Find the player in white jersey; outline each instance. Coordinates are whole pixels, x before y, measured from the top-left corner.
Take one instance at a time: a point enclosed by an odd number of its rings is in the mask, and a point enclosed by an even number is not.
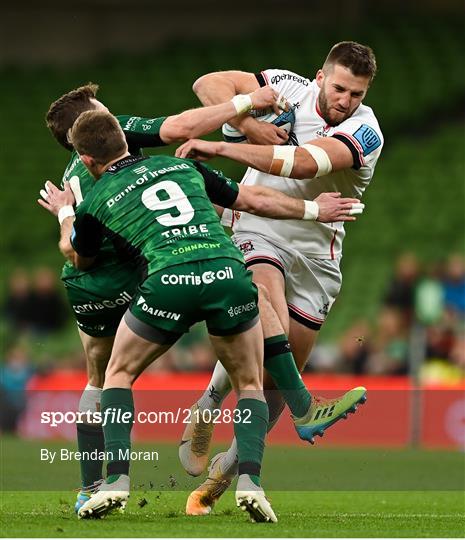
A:
[[[333,47],[314,80],[280,69],[268,69],[256,75],[237,71],[219,72],[206,75],[195,81],[194,90],[204,105],[216,104],[231,98],[235,94],[249,92],[261,86],[269,85],[285,97],[295,109],[296,119],[294,130],[289,136],[274,125],[260,123],[249,115],[230,122],[254,144],[235,144],[219,142],[189,141],[178,149],[177,155],[208,159],[215,156],[228,157],[250,166],[241,182],[246,184],[267,185],[291,195],[308,199],[328,190],[339,192],[345,197],[360,198],[371,179],[383,145],[383,137],[372,109],[361,103],[376,73],[376,61],[371,48],[352,42],[341,42]],[[234,213],[231,217],[235,243],[242,251],[256,283],[261,284],[269,293],[272,305],[288,338],[298,370],[303,370],[320,329],[341,287],[340,261],[345,230],[342,222],[324,224],[319,222],[303,223],[292,221],[285,224],[243,213]],[[187,513],[208,513],[220,494],[235,472],[232,449],[225,455],[213,459],[208,480],[190,496],[187,507]],[[217,366],[208,389],[196,405],[201,408],[219,407],[229,388],[225,375]],[[186,448],[193,448],[186,462],[199,457],[202,445],[194,439],[208,431],[204,426],[195,425],[186,430],[183,442],[192,438]],[[271,424],[277,420],[283,408],[283,402],[274,395],[273,403],[269,401]]]

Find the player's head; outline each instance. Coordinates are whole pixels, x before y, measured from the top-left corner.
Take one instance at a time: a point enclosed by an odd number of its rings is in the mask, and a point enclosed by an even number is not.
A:
[[[94,177],[98,179],[103,173],[108,165],[117,159],[125,156],[128,152],[128,148],[125,136],[117,120],[112,114],[107,111],[101,110],[91,110],[82,113],[74,123],[69,135],[71,143],[80,156],[82,161]]]
[[[96,99],[96,95],[98,90],[98,85],[91,83],[86,84],[65,94],[51,104],[46,116],[46,122],[47,126],[51,131],[55,139],[68,150],[74,150],[68,139],[68,133],[74,123],[81,113],[90,110],[109,110],[101,102]]]
[[[346,41],[335,44],[330,51],[322,67],[317,73],[316,80],[320,90],[318,105],[322,116],[328,125],[336,126],[351,116],[361,103],[376,73],[376,59],[371,48],[352,41]]]

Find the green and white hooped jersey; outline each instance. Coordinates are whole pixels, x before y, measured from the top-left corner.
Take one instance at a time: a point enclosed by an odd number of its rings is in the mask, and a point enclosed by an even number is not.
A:
[[[166,117],[148,118],[126,115],[120,115],[116,117],[125,134],[130,154],[135,155],[142,155],[141,149],[145,147],[156,147],[165,145],[159,135],[160,129]],[[88,193],[94,188],[95,181],[82,162],[77,152],[73,151],[69,162],[63,175],[61,185],[68,180],[76,199],[76,206],[79,206]],[[64,264],[61,279],[68,280],[77,277],[89,272],[95,272],[121,262],[117,256],[114,247],[107,239],[102,246],[97,263],[88,271],[77,270],[69,261]]]
[[[148,275],[171,266],[188,262],[225,257],[243,262],[242,254],[231,242],[221,226],[219,218],[211,203],[227,207],[233,204],[238,194],[238,185],[220,173],[192,160],[166,156],[140,157],[128,156],[113,164],[98,181],[92,191],[92,196],[84,200],[77,210],[72,239],[73,246],[77,253],[84,257],[98,256],[104,237],[109,238],[125,258],[137,261]]]

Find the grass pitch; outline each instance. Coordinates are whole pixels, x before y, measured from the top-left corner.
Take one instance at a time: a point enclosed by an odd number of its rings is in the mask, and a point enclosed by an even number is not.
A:
[[[164,492],[159,494],[137,491],[132,493],[125,515],[112,514],[101,520],[77,520],[71,508],[75,498],[69,493],[45,492],[25,493],[11,492],[5,495],[2,505],[2,536],[27,537],[270,537],[464,537],[463,495],[451,492],[270,492],[270,498],[280,521],[276,524],[258,524],[248,523],[247,516],[234,507],[233,493],[227,493],[218,504],[214,515],[202,517],[187,517],[183,513],[187,492]]]
[[[263,472],[263,482],[279,520],[278,524],[252,524],[247,516],[235,507],[233,489],[220,500],[212,516],[190,517],[183,515],[188,492],[199,484],[199,480],[190,478],[183,474],[177,461],[177,448],[173,445],[156,445],[161,457],[159,464],[135,462],[131,475],[134,487],[125,515],[113,514],[102,520],[78,521],[73,511],[75,494],[66,482],[75,487],[78,476],[78,465],[74,462],[47,464],[36,459],[41,447],[56,448],[68,445],[6,439],[2,440],[2,460],[1,535],[12,537],[304,537],[465,537],[465,504],[463,492],[464,455],[458,452],[443,452],[355,449],[311,448],[304,446],[267,448]],[[285,490],[277,491],[279,483]],[[148,445],[137,446],[147,450]]]

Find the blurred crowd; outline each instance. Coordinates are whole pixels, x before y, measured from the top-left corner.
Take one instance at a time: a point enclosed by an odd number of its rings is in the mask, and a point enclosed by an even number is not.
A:
[[[342,335],[337,343],[316,345],[307,370],[383,375],[404,375],[412,372],[411,362],[412,346],[425,348],[421,352],[424,358],[419,375],[423,381],[461,380],[465,372],[465,257],[454,253],[443,264],[435,263],[427,267],[422,266],[414,254],[406,252],[397,260],[392,278],[386,289],[378,314],[372,321],[360,317]],[[424,314],[426,304],[436,304],[435,313]],[[433,305],[426,305],[426,309],[431,311]],[[412,343],[414,332],[417,339]]]
[[[421,346],[424,359],[418,374],[420,380],[428,382],[453,382],[463,379],[465,372],[465,257],[454,253],[443,264],[422,265],[414,254],[407,253],[400,256],[395,265],[392,278],[385,291],[377,316],[370,320],[361,318],[349,326],[335,343],[317,343],[308,362],[307,371],[334,373],[385,375],[411,375],[412,336],[419,331],[421,339],[415,341],[415,347]],[[46,364],[36,361],[35,346],[42,339],[69,340],[69,330],[74,321],[55,272],[48,268],[41,268],[30,274],[19,268],[11,275],[2,308],[4,326],[10,339],[2,353],[0,368],[0,428],[13,431],[24,404],[24,395],[28,380],[37,372],[60,367],[84,369],[85,361],[77,342],[77,349],[61,358],[50,358]],[[150,367],[150,372],[171,371],[211,371],[216,360],[203,325],[196,325],[173,348]],[[435,292],[434,301],[437,305],[436,312],[425,321],[420,307],[425,298],[419,298],[419,293],[426,282]]]
[[[24,269],[20,268],[14,271],[10,278],[6,295],[3,306],[3,315],[10,328],[20,335],[28,334],[35,335],[45,335],[57,332],[64,328],[68,322],[70,313],[58,284],[55,272],[49,268],[44,267],[37,269],[31,277]]]

